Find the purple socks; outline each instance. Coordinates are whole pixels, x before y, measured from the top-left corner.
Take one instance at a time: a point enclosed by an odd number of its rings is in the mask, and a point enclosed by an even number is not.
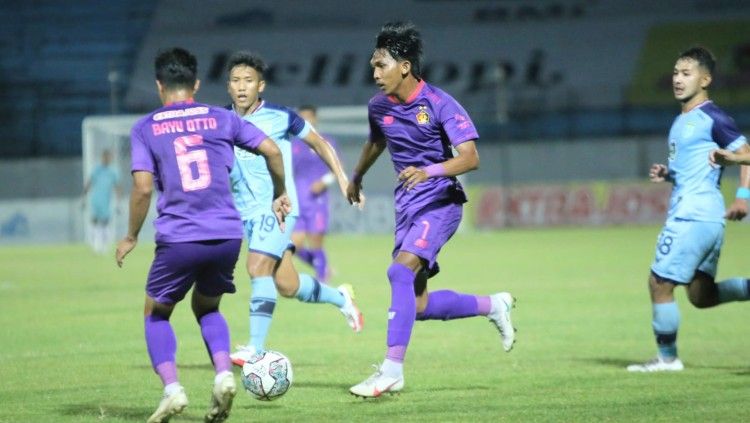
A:
[[[313,261],[313,256],[312,251],[306,248],[300,247],[301,248],[297,248],[295,254],[304,262],[310,265],[312,265]]]
[[[152,366],[161,379],[164,386],[178,381],[175,358],[176,350],[176,337],[169,321],[163,317],[155,315],[145,316],[144,322],[146,343]],[[215,311],[204,315],[199,321],[204,342],[214,365],[217,374],[224,371],[231,371],[231,361],[229,356],[230,342],[228,327],[223,317],[219,312]]]
[[[316,278],[320,281],[327,282],[328,277],[327,272],[328,266],[326,252],[322,249],[317,249],[315,250],[310,250],[312,255],[312,259],[311,263],[315,270],[316,274]]]
[[[217,374],[224,371],[230,371],[232,364],[229,356],[230,346],[230,340],[228,327],[224,318],[218,311],[205,314],[199,321],[204,342],[214,365]]]
[[[327,256],[324,249],[309,249],[301,247],[296,250],[295,253],[299,259],[313,267],[315,271],[317,280],[326,283],[328,280],[328,267]]]
[[[387,273],[391,286],[391,306],[389,310],[389,316],[387,334],[387,348],[386,359],[398,363],[403,363],[415,320],[448,320],[489,314],[491,310],[491,302],[490,297],[464,294],[449,290],[442,290],[429,293],[427,307],[422,313],[416,314],[416,300],[414,294],[414,286],[415,274],[407,267],[399,263],[392,263]]]
[[[417,320],[449,320],[489,314],[491,307],[491,302],[489,297],[485,296],[478,296],[458,293],[450,290],[433,291],[428,294],[428,301],[426,309],[421,313],[417,313]]]
[[[416,302],[414,294],[414,284],[415,274],[407,267],[399,263],[392,263],[387,273],[391,286],[391,306],[389,310],[387,332],[388,358],[399,363],[403,361],[410,338],[416,315]]]
[[[164,386],[178,381],[175,361],[176,345],[176,339],[173,330],[169,321],[161,316],[151,315],[144,318],[146,343],[152,366],[155,371],[160,377]]]

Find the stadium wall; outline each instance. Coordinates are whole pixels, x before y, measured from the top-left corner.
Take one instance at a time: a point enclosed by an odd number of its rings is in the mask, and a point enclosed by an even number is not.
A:
[[[655,192],[651,184],[633,184],[645,181],[649,165],[654,162],[663,162],[666,156],[666,146],[662,138],[626,138],[526,143],[479,144],[481,161],[480,169],[466,176],[470,200],[465,212],[466,228],[495,229],[509,226],[621,224],[636,223],[658,223],[663,217],[663,205],[656,200],[666,200],[668,185]],[[80,195],[82,188],[81,159],[0,161],[0,179],[14,183],[2,185],[0,200],[0,244],[17,243],[77,242],[83,241],[82,219],[83,211]],[[387,233],[393,229],[393,211],[392,192],[395,181],[395,173],[386,152],[368,173],[364,184],[368,199],[366,210],[361,212],[351,207],[338,195],[332,196],[332,232]],[[340,142],[342,158],[350,171],[360,154],[361,142]],[[730,198],[736,175],[736,168],[725,173],[725,188]],[[114,219],[123,224],[126,218],[126,204],[120,204],[121,214]],[[144,230],[144,239],[149,239],[154,232],[148,222]],[[591,210],[589,214],[581,215],[581,210]],[[129,182],[126,176],[124,183],[127,189]],[[16,175],[29,175],[21,179]]]

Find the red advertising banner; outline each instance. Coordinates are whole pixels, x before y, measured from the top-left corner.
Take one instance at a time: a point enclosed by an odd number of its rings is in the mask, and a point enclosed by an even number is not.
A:
[[[671,187],[667,184],[602,184],[592,183],[575,185],[548,185],[513,187],[489,187],[480,191],[475,220],[477,228],[486,229],[519,226],[593,225],[631,223],[658,223],[664,220],[667,209]]]

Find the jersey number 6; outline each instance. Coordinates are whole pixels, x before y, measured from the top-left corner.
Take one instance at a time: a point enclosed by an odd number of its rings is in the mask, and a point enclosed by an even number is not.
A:
[[[195,146],[203,144],[203,137],[199,135],[178,136],[173,142],[176,155],[178,167],[181,177],[182,190],[186,192],[199,190],[207,188],[211,182],[211,177],[206,149],[199,149],[188,151],[187,147],[191,146]],[[193,162],[197,171],[197,177],[194,177]]]

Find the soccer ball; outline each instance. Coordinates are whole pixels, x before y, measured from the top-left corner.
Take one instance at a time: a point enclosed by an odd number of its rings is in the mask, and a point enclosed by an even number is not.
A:
[[[290,360],[282,353],[275,351],[262,351],[254,354],[247,360],[243,366],[241,376],[242,381],[245,388],[253,397],[259,400],[271,401],[285,394],[291,385],[293,380],[293,372]]]

